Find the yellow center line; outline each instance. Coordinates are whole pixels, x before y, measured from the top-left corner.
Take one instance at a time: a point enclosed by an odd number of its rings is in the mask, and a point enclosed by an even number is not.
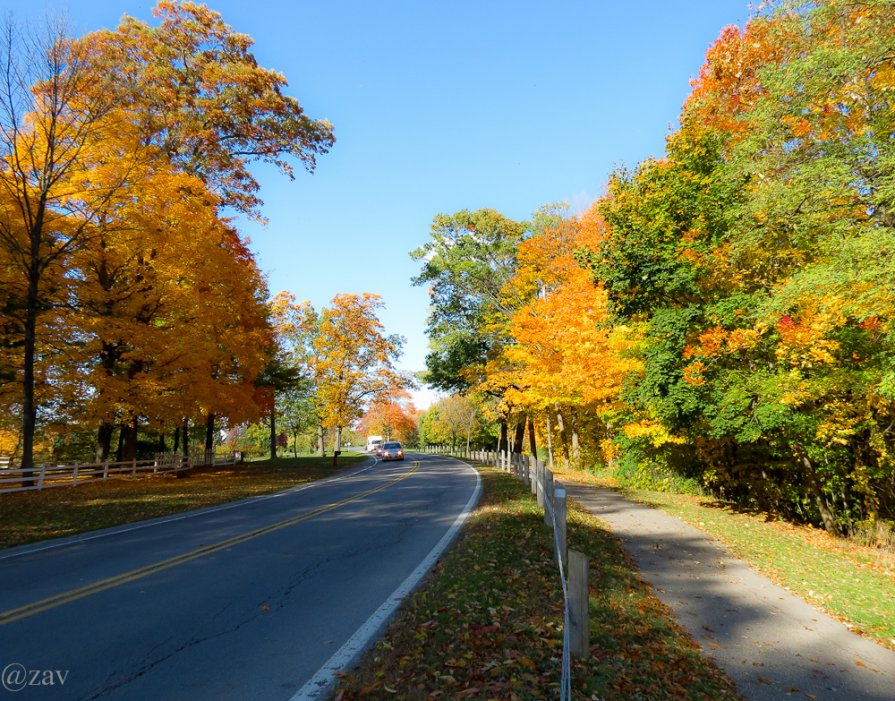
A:
[[[376,493],[414,474],[420,468],[420,461],[415,461],[410,469],[393,479],[346,499],[323,506],[296,517],[291,518],[212,544],[200,547],[191,551],[101,580],[13,609],[0,613],[0,625],[11,623],[48,610],[139,579],[193,560],[231,547],[257,537],[283,529]]]

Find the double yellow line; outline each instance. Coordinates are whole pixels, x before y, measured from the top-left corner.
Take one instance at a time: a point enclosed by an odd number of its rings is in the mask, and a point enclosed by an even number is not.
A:
[[[226,549],[260,536],[283,529],[330,511],[378,492],[414,474],[420,468],[420,461],[415,461],[411,468],[397,477],[346,499],[323,506],[296,517],[291,518],[212,544],[139,568],[135,569],[73,589],[23,606],[0,613],[0,625],[11,623],[48,610],[139,579]]]

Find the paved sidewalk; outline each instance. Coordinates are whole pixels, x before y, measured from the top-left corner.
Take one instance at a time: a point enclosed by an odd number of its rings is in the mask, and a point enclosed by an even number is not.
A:
[[[841,622],[823,614],[753,570],[701,531],[656,509],[629,501],[613,490],[565,482],[569,496],[604,521],[636,561],[642,577],[651,583],[660,599],[675,611],[679,622],[730,677],[748,700],[802,699],[857,701],[895,701],[895,653],[849,631]]]

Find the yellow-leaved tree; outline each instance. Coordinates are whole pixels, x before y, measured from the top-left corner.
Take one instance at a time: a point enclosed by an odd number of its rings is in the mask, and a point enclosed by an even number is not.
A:
[[[338,294],[322,312],[313,345],[316,354],[311,362],[315,388],[315,401],[320,422],[318,448],[323,453],[323,428],[335,429],[334,451],[340,451],[342,429],[355,423],[373,400],[391,395],[397,397],[401,391],[412,385],[411,379],[398,371],[395,367],[404,339],[396,335],[385,335],[384,328],[376,313],[384,305],[378,294]]]
[[[537,412],[547,411],[548,435],[552,434],[550,416],[555,416],[565,459],[576,465],[580,462],[579,423],[584,415],[593,415],[602,422],[606,435],[601,444],[605,452],[609,450],[613,431],[612,415],[617,406],[625,379],[640,366],[630,355],[632,336],[628,327],[611,325],[606,292],[575,259],[575,250],[592,244],[601,236],[602,222],[593,210],[581,219],[553,215],[537,233],[520,244],[517,271],[510,283],[520,296],[530,300],[515,311],[510,318],[510,333],[513,340],[504,350],[512,380],[507,394],[509,400]]]

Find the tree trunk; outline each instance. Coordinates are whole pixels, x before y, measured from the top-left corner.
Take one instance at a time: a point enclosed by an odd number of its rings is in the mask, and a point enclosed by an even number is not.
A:
[[[552,442],[552,429],[549,409],[546,413],[546,432],[548,452],[548,467],[552,469],[554,465],[553,449]]]
[[[815,504],[820,514],[824,527],[828,532],[842,535],[841,529],[837,525],[834,514],[827,501],[822,488],[818,479],[813,465],[803,450],[797,449],[800,455],[809,494],[814,498]]]
[[[508,449],[508,431],[507,422],[505,418],[500,418],[500,435],[498,445],[498,452],[506,452]]]
[[[204,465],[209,465],[213,464],[214,436],[216,415],[213,413],[209,413],[207,419],[206,427]]]
[[[581,458],[578,429],[578,416],[577,412],[573,410],[570,414],[571,438],[572,455],[573,465],[577,468],[581,466]]]
[[[96,462],[104,462],[108,460],[111,450],[111,441],[115,428],[113,424],[103,421],[99,426],[98,431],[96,453]]]
[[[333,466],[336,466],[338,458],[341,452],[341,439],[342,427],[337,425],[335,432],[334,444],[333,459]]]
[[[175,429],[174,439],[174,443],[172,452],[176,454],[179,450],[180,446],[180,441],[181,427],[178,425]]]
[[[122,446],[122,461],[135,461],[137,458],[137,443],[138,419],[135,417],[130,423],[121,427],[121,432],[123,437]]]
[[[208,451],[213,449],[214,445],[214,436],[216,415],[213,413],[209,413],[207,418],[205,442],[205,450]]]
[[[188,466],[189,452],[189,419],[185,418],[183,422],[182,430],[178,426],[178,432],[182,437],[182,451],[184,461]],[[175,478],[180,479],[188,477],[189,473],[188,469],[180,469],[175,472]],[[175,453],[177,452],[176,441],[175,437]]]
[[[325,447],[324,432],[324,427],[321,425],[317,425],[317,448],[319,457],[326,457]]]
[[[30,233],[30,254],[32,263],[28,265],[28,284],[26,302],[26,312],[24,321],[22,405],[22,451],[21,468],[27,470],[34,466],[34,441],[36,426],[35,380],[36,333],[39,299],[39,281],[41,270],[34,263],[40,256],[40,235],[43,219],[43,207],[38,210],[39,223],[35,225],[37,236],[34,228]],[[33,486],[32,472],[23,472],[23,486]]]
[[[517,419],[515,427],[512,452],[518,454],[522,453],[524,442],[524,435],[526,423],[526,417],[522,415],[521,419]]]
[[[125,431],[123,426],[120,426],[118,436],[116,452],[116,462],[121,462],[123,459],[124,439]]]
[[[557,424],[557,429],[560,437],[564,460],[567,466],[570,464],[570,459],[568,443],[568,437],[565,430],[565,427],[562,413],[558,404],[555,405]]]
[[[164,427],[160,428],[158,449],[161,454],[167,452],[166,440],[165,438]]]
[[[528,425],[529,447],[532,459],[537,459],[537,447],[534,420],[530,414],[528,417]]]
[[[276,422],[276,414],[275,405],[271,406],[270,415],[270,459],[273,460],[277,458],[277,448],[276,441],[277,443]]]

